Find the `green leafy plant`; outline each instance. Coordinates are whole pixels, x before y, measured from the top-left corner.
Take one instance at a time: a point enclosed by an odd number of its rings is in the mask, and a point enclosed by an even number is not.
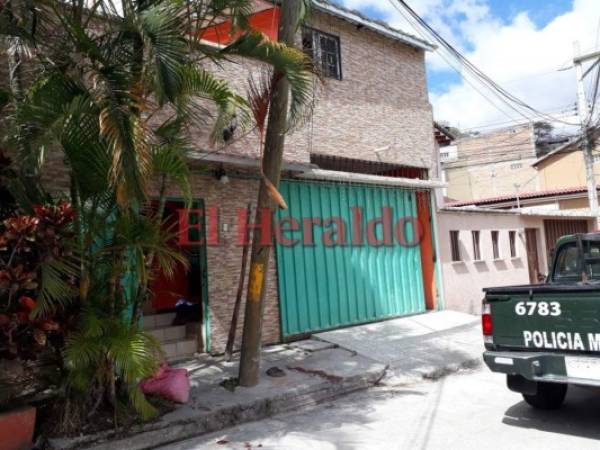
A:
[[[18,79],[21,90],[6,97],[10,126],[6,141],[15,155],[16,172],[32,174],[26,186],[10,186],[21,209],[38,221],[33,235],[54,247],[69,243],[47,255],[35,255],[35,266],[8,270],[2,285],[13,286],[18,279],[19,289],[36,301],[28,315],[32,318],[61,317],[60,364],[63,375],[62,431],[75,432],[98,411],[111,409],[117,426],[119,411],[132,409],[147,419],[157,414],[138,388],[138,381],[152,374],[162,357],[158,343],[139,328],[142,305],[150,298],[149,284],[157,270],[168,274],[187,260],[169,244],[174,235],[162,221],[167,185],[175,184],[189,203],[192,195],[189,177],[188,156],[193,147],[189,133],[191,126],[212,126],[212,144],[223,139],[224,131],[234,120],[243,129],[252,129],[252,114],[247,100],[209,70],[206,62],[245,57],[273,67],[290,81],[291,91],[291,128],[301,121],[303,107],[312,103],[313,74],[308,59],[301,52],[269,41],[249,28],[247,19],[253,8],[252,0],[126,0],[118,3],[104,0],[65,2],[39,0],[31,8],[11,9],[11,1],[0,7],[0,35],[28,49],[29,62],[39,67],[29,85]],[[40,183],[48,155],[62,157],[69,175],[69,222],[63,222],[55,210],[35,210],[34,205],[51,203]],[[229,19],[236,38],[227,48],[217,49],[202,42],[202,29]],[[20,234],[28,236],[27,219],[22,219]],[[152,208],[152,197],[158,197],[158,208]],[[65,235],[51,232],[64,226]],[[18,245],[31,245],[28,237]],[[12,299],[11,306],[22,308]]]

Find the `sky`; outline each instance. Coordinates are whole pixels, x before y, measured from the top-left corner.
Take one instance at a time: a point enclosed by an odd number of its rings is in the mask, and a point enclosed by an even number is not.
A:
[[[557,117],[566,122],[575,123],[579,120],[574,116],[576,97],[576,77],[572,65],[574,41],[579,41],[583,52],[588,52],[600,47],[600,0],[407,0],[408,4],[448,41],[488,76],[514,95],[536,109]],[[500,103],[490,92],[485,90],[470,77],[462,77],[460,65],[456,71],[440,55],[438,51],[427,55],[428,86],[435,119],[466,130],[483,131],[527,120]],[[358,10],[371,17],[384,20],[394,27],[418,36],[418,32],[394,7],[395,0],[334,0],[347,7]],[[575,128],[555,121],[556,134],[568,133]],[[592,76],[586,78],[587,90],[591,97]]]

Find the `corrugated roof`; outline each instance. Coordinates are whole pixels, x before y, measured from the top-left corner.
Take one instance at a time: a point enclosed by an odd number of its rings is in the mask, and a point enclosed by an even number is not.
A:
[[[509,201],[523,200],[530,199],[554,197],[583,193],[587,192],[587,187],[582,187],[565,188],[543,191],[534,191],[508,195],[487,198],[483,199],[464,201],[459,201],[447,204],[446,206],[452,207],[456,207],[474,205],[488,205],[506,202]]]

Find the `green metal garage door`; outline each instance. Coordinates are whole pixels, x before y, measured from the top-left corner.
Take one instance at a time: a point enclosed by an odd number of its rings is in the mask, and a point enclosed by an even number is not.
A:
[[[280,189],[289,206],[289,210],[278,212],[277,262],[282,328],[284,337],[425,311],[420,254],[415,224],[417,215],[415,190],[334,183],[283,181]],[[368,222],[386,215],[391,226],[385,232],[382,224],[371,223],[371,242],[368,238]],[[402,230],[405,245],[399,245],[397,229]],[[390,228],[393,236],[392,246],[389,240]]]

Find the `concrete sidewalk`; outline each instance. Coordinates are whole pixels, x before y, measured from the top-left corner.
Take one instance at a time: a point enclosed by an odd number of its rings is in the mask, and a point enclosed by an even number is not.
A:
[[[306,340],[287,345],[278,345],[265,348],[262,355],[260,384],[252,388],[235,387],[232,391],[222,386],[223,382],[238,376],[238,361],[227,362],[222,359],[203,355],[180,366],[188,368],[191,385],[190,401],[154,421],[117,432],[113,430],[71,439],[55,439],[50,442],[54,450],[82,448],[98,450],[111,450],[118,449],[139,450],[152,448],[233,426],[242,423],[261,419],[336,398],[341,395],[375,385],[385,374],[386,366],[377,362],[331,344],[315,340]],[[274,377],[266,375],[266,370],[276,366],[284,376]]]
[[[421,378],[436,378],[459,369],[474,367],[481,363],[481,355],[484,350],[479,317],[447,310],[418,315],[316,334],[315,339],[334,344],[385,365],[389,368],[383,382],[387,384],[409,383]]]
[[[260,382],[257,387],[226,389],[222,383],[237,377],[238,361],[226,362],[221,358],[202,355],[181,365],[189,370],[191,386],[190,401],[154,421],[117,432],[113,430],[72,439],[51,441],[55,450],[82,448],[99,450],[120,449],[139,450],[153,448],[247,422],[257,420],[336,398],[344,394],[383,383],[388,385],[412,383],[423,378],[435,378],[464,367],[474,367],[480,362],[483,348],[478,317],[445,311],[397,319],[317,334],[313,339],[265,348],[262,355]],[[267,376],[266,371],[274,366],[281,377]]]

